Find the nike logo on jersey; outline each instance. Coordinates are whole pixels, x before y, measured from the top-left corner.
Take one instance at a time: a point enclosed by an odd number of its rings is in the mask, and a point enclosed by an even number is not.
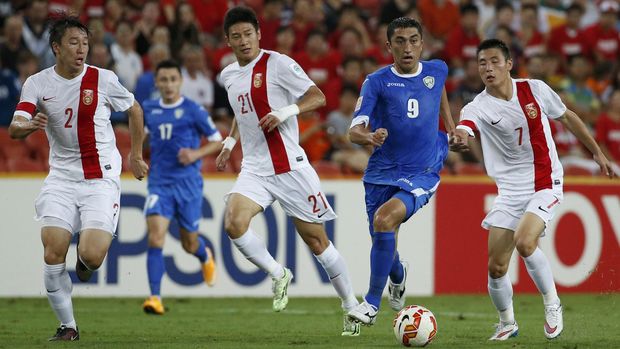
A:
[[[318,215],[317,217],[320,218],[326,214],[327,212],[328,211],[324,212]]]
[[[54,96],[50,97],[43,97],[43,101],[48,101],[56,97]]]
[[[548,211],[544,209],[540,206],[538,208],[542,211],[546,213],[548,213]]]
[[[495,125],[500,122],[503,118],[500,119],[496,121],[491,121],[491,125]]]

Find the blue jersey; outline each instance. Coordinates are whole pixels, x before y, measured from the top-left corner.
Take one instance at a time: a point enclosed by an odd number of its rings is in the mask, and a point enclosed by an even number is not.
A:
[[[421,61],[417,73],[405,75],[400,74],[391,66],[384,67],[369,75],[363,85],[352,125],[364,123],[369,124],[372,131],[382,127],[388,130],[388,136],[382,146],[376,147],[370,158],[363,180],[368,183],[409,187],[412,179],[430,175],[437,178],[447,154],[447,138],[445,133],[439,132],[439,114],[441,97],[448,71],[447,65],[442,60]]]
[[[179,162],[177,156],[181,148],[189,148],[196,149],[200,147],[201,137],[205,136],[214,141],[222,139],[220,135],[206,110],[194,102],[186,98],[182,98],[176,104],[166,105],[160,100],[147,100],[143,104],[145,119],[145,125],[150,135],[151,164],[149,174],[149,186],[171,184],[179,179],[194,176],[200,176],[201,159],[192,164],[185,166]]]

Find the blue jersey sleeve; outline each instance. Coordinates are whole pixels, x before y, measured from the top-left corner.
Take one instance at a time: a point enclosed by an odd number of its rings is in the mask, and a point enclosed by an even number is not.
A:
[[[194,116],[195,114],[195,122],[198,129],[201,134],[208,138],[209,141],[217,141],[222,140],[222,137],[217,129],[208,112],[201,106],[196,106]]]
[[[361,124],[368,126],[373,117],[374,111],[378,101],[380,92],[380,86],[377,82],[376,77],[368,76],[364,82],[361,89],[360,95],[357,102],[351,127]]]

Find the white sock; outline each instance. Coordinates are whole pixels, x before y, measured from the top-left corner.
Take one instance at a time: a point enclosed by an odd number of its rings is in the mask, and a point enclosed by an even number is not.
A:
[[[555,285],[550,265],[546,257],[540,248],[538,248],[529,256],[523,258],[528,272],[538,289],[542,295],[545,306],[556,304],[560,304]]]
[[[284,267],[276,261],[269,253],[264,243],[250,228],[249,230],[240,237],[236,239],[230,239],[234,244],[245,257],[256,266],[269,274],[273,278],[282,278],[284,275]]]
[[[314,255],[327,273],[334,288],[342,301],[342,308],[347,312],[359,304],[358,300],[355,297],[345,261],[337,250],[330,241],[329,246],[319,255]]]
[[[76,324],[74,319],[71,295],[72,289],[72,283],[69,275],[65,267],[65,263],[53,265],[44,264],[44,282],[48,299],[51,306],[61,324],[72,328],[76,328]]]
[[[514,323],[514,315],[512,298],[513,294],[512,284],[507,274],[494,280],[489,274],[488,279],[488,291],[493,303],[498,311],[500,316],[500,321],[503,323]]]

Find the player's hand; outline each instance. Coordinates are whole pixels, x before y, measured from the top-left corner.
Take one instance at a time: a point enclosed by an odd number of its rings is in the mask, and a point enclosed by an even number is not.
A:
[[[228,160],[229,160],[231,152],[231,150],[223,148],[218,156],[217,155],[216,162],[216,168],[218,171],[222,171],[226,168]]]
[[[617,176],[613,169],[612,163],[601,153],[597,154],[595,154],[593,158],[599,165],[601,169],[601,172],[610,178],[613,178]]]
[[[185,166],[189,165],[193,163],[198,160],[199,156],[199,155],[195,149],[187,148],[181,148],[178,153],[177,156],[179,162]]]
[[[149,168],[148,164],[144,161],[142,157],[134,157],[130,155],[130,167],[133,174],[136,179],[141,180],[145,177],[147,173]]]
[[[385,140],[388,136],[388,132],[387,129],[383,128],[379,128],[374,131],[375,132],[369,133],[369,140],[368,140],[371,145],[379,147],[380,146],[384,144]]]
[[[279,118],[274,115],[270,113],[264,117],[260,119],[259,123],[259,127],[264,131],[270,132],[274,129],[278,127],[278,126],[281,122]]]
[[[465,131],[459,130],[450,133],[449,144],[449,150],[456,152],[465,152],[469,151],[468,140],[468,136]]]
[[[32,128],[35,129],[44,129],[47,125],[48,121],[48,117],[44,114],[39,112],[34,116],[30,122]]]

